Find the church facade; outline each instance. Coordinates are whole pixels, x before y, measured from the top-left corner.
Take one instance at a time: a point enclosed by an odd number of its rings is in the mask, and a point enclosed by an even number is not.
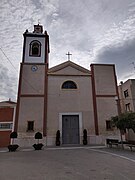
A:
[[[117,132],[112,129],[110,122],[111,116],[117,115],[119,103],[115,101],[118,96],[117,80],[115,70],[115,66],[112,64],[90,64],[90,70],[84,68],[79,65],[69,61],[70,60],[49,69],[49,37],[46,30],[44,34],[42,25],[34,25],[34,32],[28,32],[28,29],[24,34],[24,41],[22,62],[20,68],[20,74],[18,92],[18,96],[14,129],[18,134],[17,143],[21,146],[30,146],[35,142],[34,138],[35,132],[41,132],[43,135],[42,143],[47,146],[51,145],[55,145],[56,136],[56,132],[60,130],[60,140],[62,145],[73,144],[83,144],[83,132],[86,128],[88,137],[88,144],[104,144],[107,137],[117,136]]]

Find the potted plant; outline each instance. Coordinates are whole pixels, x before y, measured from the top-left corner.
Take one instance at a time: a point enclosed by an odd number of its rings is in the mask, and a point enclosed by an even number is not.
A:
[[[60,146],[60,130],[57,130],[56,135],[56,146]]]
[[[10,135],[10,139],[12,139],[12,144],[11,144],[8,146],[9,152],[13,152],[16,151],[19,146],[20,145],[14,144],[14,139],[17,138],[17,132],[12,132]]]
[[[34,150],[41,150],[44,145],[41,143],[39,143],[39,139],[42,139],[42,134],[40,132],[36,132],[38,133],[35,133],[35,139],[37,139],[37,144],[35,144],[32,146],[36,149]]]
[[[83,131],[83,145],[87,145],[87,130],[85,128]]]

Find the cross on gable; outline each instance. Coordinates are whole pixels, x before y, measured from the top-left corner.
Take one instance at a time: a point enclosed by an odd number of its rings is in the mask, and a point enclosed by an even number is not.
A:
[[[70,56],[72,55],[69,51],[66,55],[68,56],[68,61],[70,61]]]

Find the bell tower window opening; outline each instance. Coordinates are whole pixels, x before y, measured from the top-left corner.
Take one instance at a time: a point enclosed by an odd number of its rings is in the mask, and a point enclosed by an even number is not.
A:
[[[41,55],[41,43],[38,41],[32,41],[30,44],[30,54],[29,52],[30,56],[40,57]]]

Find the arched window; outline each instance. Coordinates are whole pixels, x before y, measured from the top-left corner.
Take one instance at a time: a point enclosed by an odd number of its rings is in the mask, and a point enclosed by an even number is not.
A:
[[[30,56],[39,56],[37,57],[41,56],[41,43],[38,41],[32,41],[30,44]]]
[[[62,89],[77,89],[77,84],[76,86],[75,82],[69,80],[65,82],[62,84]]]

